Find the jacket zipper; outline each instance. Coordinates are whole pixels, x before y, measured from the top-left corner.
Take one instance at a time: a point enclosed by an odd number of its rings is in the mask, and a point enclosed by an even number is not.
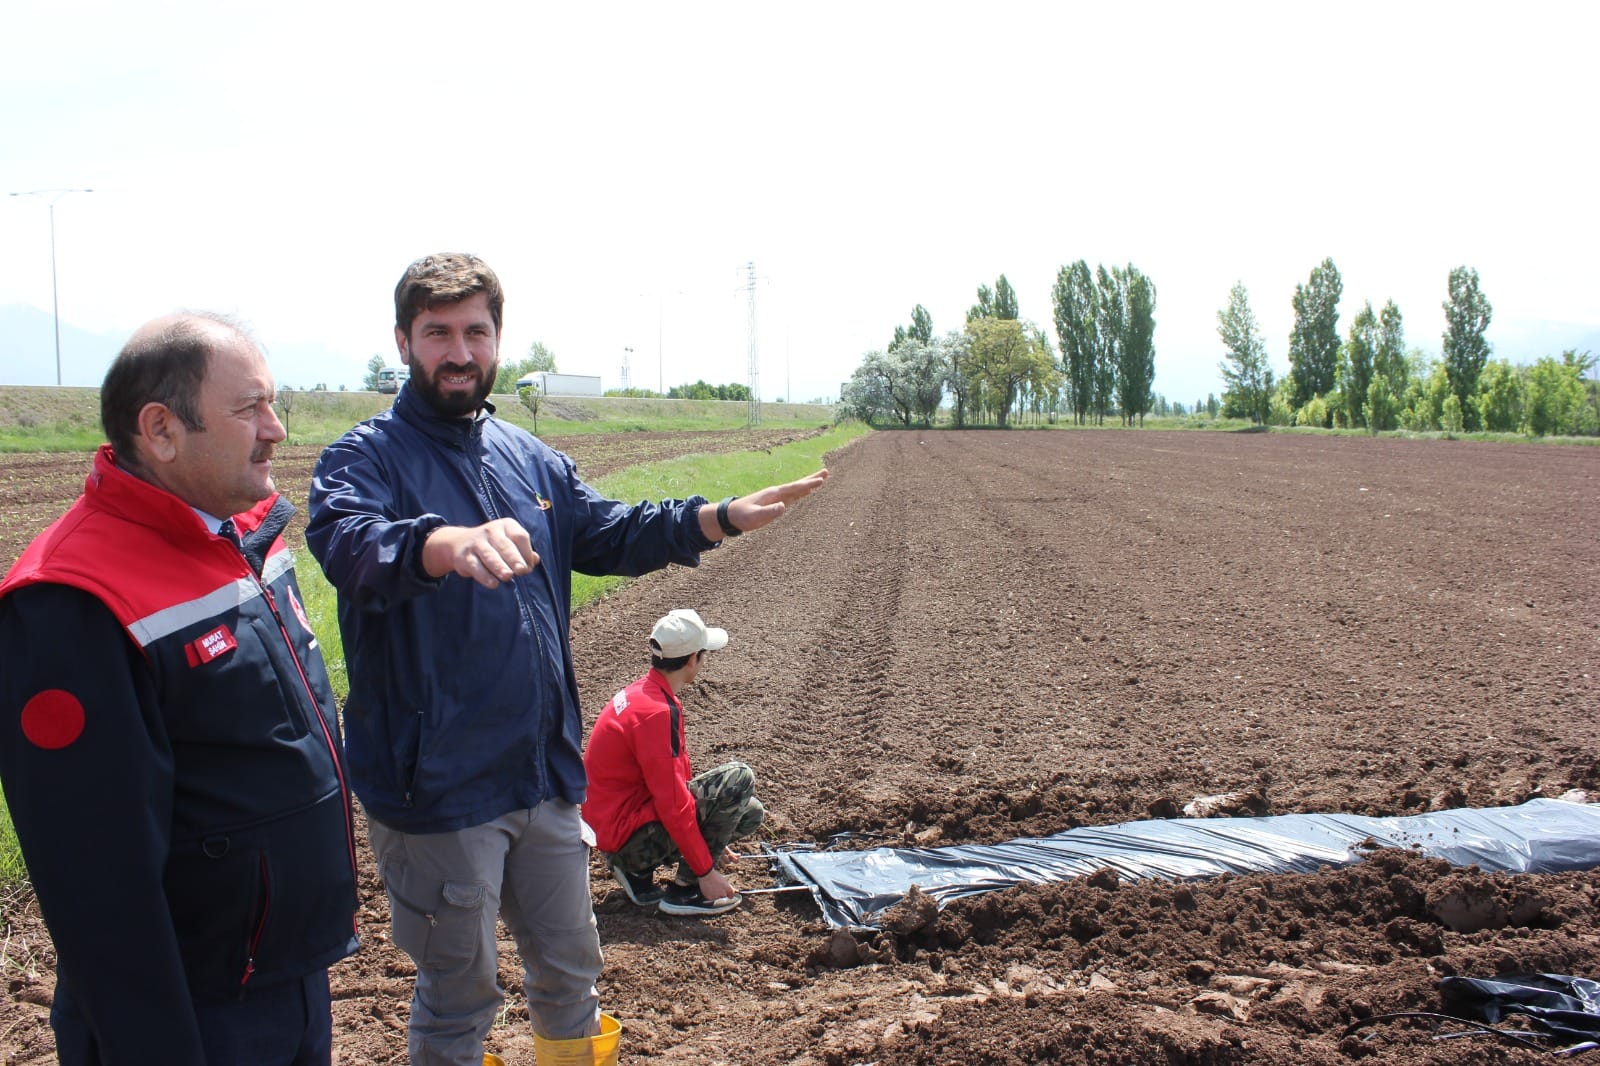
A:
[[[240,983],[240,999],[244,998],[246,987],[255,970],[255,957],[263,935],[271,907],[271,883],[265,853],[260,853],[259,858],[259,870],[262,895],[262,901],[257,922],[247,942],[247,957]]]
[[[261,589],[295,666],[329,751],[340,786],[343,813],[346,827],[347,849],[354,884],[359,882],[354,830],[349,797],[349,791],[338,749],[309,680],[306,675],[278,607],[273,591],[257,578],[256,583]]]
[[[537,662],[543,664],[548,662],[549,658],[535,612],[529,607],[514,577],[510,583],[519,611],[529,626],[538,647]],[[472,464],[483,507],[491,521],[501,517],[495,504],[493,491],[486,477],[481,456],[468,455],[468,460]],[[546,774],[546,739],[543,733],[535,733],[535,756],[541,794],[550,794],[552,790]],[[475,424],[470,436],[475,443],[481,439],[481,427]]]

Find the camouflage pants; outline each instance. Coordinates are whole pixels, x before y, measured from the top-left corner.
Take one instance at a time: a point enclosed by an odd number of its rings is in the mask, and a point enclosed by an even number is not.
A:
[[[765,809],[754,794],[754,773],[741,762],[730,762],[695,776],[686,784],[696,801],[698,827],[715,861],[731,842],[751,835],[759,828],[765,816]],[[644,875],[669,862],[677,862],[679,881],[692,882],[695,876],[684,862],[678,848],[660,821],[649,823],[637,830],[616,853],[606,853],[607,860],[632,874]]]

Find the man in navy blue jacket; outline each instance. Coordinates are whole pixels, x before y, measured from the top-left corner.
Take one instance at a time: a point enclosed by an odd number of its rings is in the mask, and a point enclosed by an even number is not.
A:
[[[333,698],[281,535],[294,509],[274,492],[270,456],[286,432],[272,409],[274,385],[259,350],[236,325],[212,315],[177,315],[145,325],[115,358],[100,392],[106,436],[79,500],[28,547],[0,588],[0,777],[33,885],[58,954],[52,1021],[62,1066],[138,1063],[208,1066],[326,1066],[332,1057],[328,966],[355,950],[355,839]]]
[[[603,1030],[594,983],[602,963],[587,881],[589,844],[578,808],[585,798],[581,713],[568,633],[571,573],[639,575],[673,564],[692,566],[722,539],[765,526],[823,483],[827,472],[710,506],[703,497],[630,505],[604,498],[580,480],[570,459],[495,416],[487,399],[497,375],[503,295],[495,274],[475,256],[443,253],[412,263],[395,289],[395,343],[411,374],[391,410],[356,427],[322,453],[313,478],[307,541],[334,586],[351,686],[344,716],[353,785],[368,815],[370,836],[390,902],[394,940],[418,966],[409,1029],[410,1060],[418,1066],[479,1066],[484,1038],[503,998],[496,981],[496,915],[502,917],[518,944],[536,1044],[586,1042]]]

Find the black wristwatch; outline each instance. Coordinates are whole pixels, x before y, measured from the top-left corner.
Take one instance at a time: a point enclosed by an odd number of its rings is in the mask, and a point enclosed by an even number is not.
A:
[[[738,537],[742,533],[731,521],[728,513],[731,503],[739,497],[730,496],[725,498],[717,505],[716,514],[717,521],[725,537],[729,538]]]

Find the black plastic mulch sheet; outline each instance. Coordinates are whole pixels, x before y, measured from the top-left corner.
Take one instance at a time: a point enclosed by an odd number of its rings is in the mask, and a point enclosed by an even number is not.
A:
[[[1454,810],[1402,817],[1373,817],[1332,814],[1294,814],[1251,818],[1150,820],[1068,830],[1048,838],[1020,839],[994,845],[920,849],[883,848],[854,852],[787,852],[775,856],[778,878],[790,884],[807,885],[830,925],[868,930],[915,885],[942,906],[950,900],[1022,884],[1063,881],[1109,867],[1125,880],[1206,878],[1223,874],[1303,872],[1360,862],[1365,851],[1378,847],[1405,848],[1461,866],[1475,865],[1488,872],[1552,872],[1600,867],[1600,806],[1539,798],[1516,807]]]
[[[1491,979],[1447,977],[1440,980],[1439,989],[1442,1004],[1450,1014],[1497,1024],[1510,1015],[1523,1015],[1533,1028],[1560,1043],[1593,1047],[1600,1038],[1600,984],[1593,980],[1563,975],[1536,973],[1512,975]]]

